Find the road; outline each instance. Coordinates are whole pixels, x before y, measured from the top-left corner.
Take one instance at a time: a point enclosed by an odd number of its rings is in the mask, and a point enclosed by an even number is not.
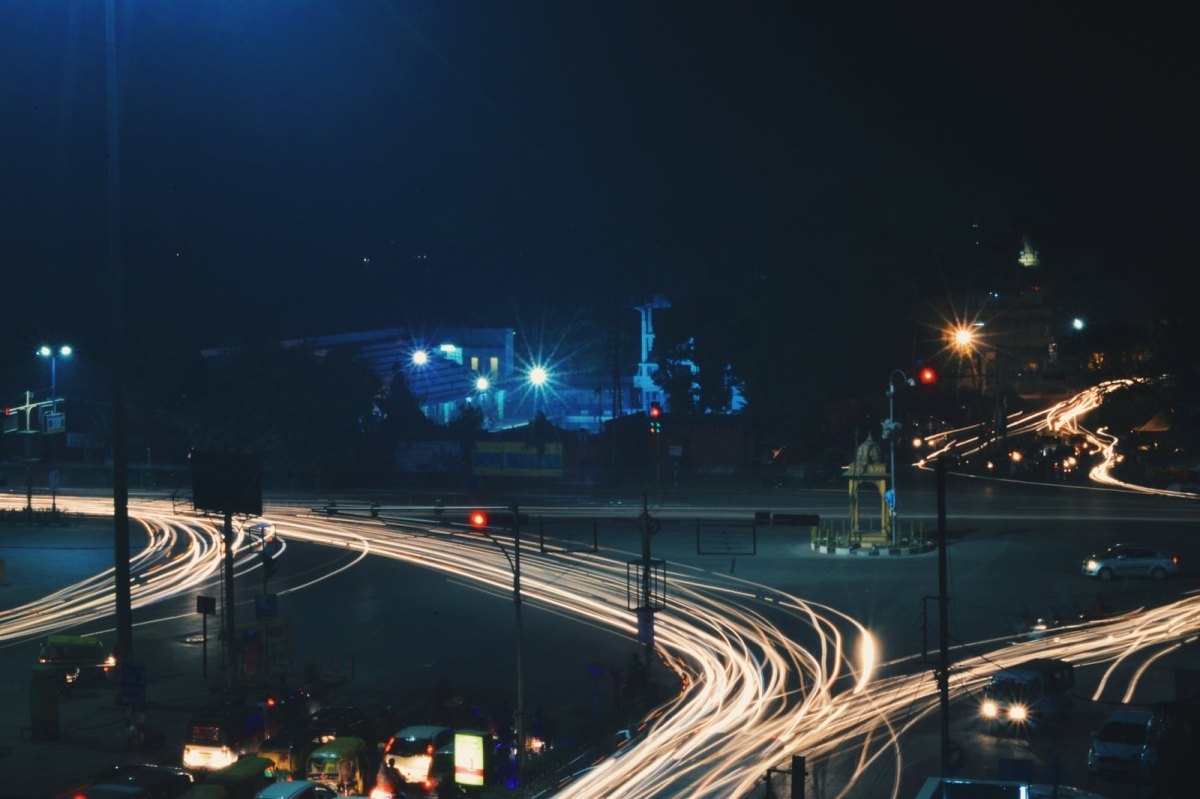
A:
[[[561,797],[744,796],[759,791],[767,767],[786,767],[790,754],[804,754],[827,796],[909,796],[930,770],[929,722],[936,705],[933,681],[918,655],[937,634],[922,614],[937,585],[934,555],[841,558],[813,553],[802,530],[770,527],[758,529],[754,555],[704,555],[697,552],[696,520],[740,530],[763,507],[836,516],[846,513],[841,492],[807,491],[789,495],[654,506],[663,526],[653,539],[654,556],[668,561],[668,606],[658,619],[659,680],[672,674],[680,692],[666,701],[640,744],[565,786]],[[1147,685],[1154,663],[1191,648],[1200,625],[1200,598],[1194,592],[1200,547],[1193,534],[1197,505],[1185,499],[1104,488],[1045,487],[952,475],[948,493],[956,734],[973,768],[988,773],[999,754],[1018,752],[1036,761],[1077,757],[1079,730],[1020,741],[1014,750],[981,738],[972,725],[972,696],[995,668],[1037,656],[1063,657],[1077,664],[1085,719],[1111,705],[1151,702],[1162,686]],[[312,514],[307,507],[273,505],[266,511],[286,545],[275,587],[290,618],[296,647],[310,657],[356,663],[356,690],[366,699],[409,703],[444,675],[481,694],[504,695],[515,680],[511,618],[512,569],[496,541],[447,524]],[[586,715],[614,697],[585,675],[593,662],[612,670],[636,645],[626,593],[627,562],[641,555],[635,506],[573,504],[571,514],[597,518],[598,553],[577,525],[548,519],[567,513],[561,508],[522,506],[549,531],[546,552],[538,552],[532,524],[523,541],[522,584],[529,615],[526,627],[528,707],[543,704]],[[130,505],[147,541],[137,555],[134,594],[139,623],[166,628],[180,642],[195,632],[192,593],[216,591],[216,532],[205,520],[176,516],[160,501]],[[99,574],[0,617],[0,641],[21,642],[66,625],[102,623],[112,576]],[[1088,553],[1117,540],[1143,540],[1179,554],[1185,574],[1165,582],[1089,583],[1077,571]],[[1067,620],[1101,605],[1115,617],[1065,626],[1036,639],[1018,633],[1024,620],[1058,615]],[[920,475],[905,481],[904,518],[932,522],[935,497]],[[239,590],[243,601],[255,590],[257,557],[241,548]],[[100,513],[105,501],[60,496],[60,506]],[[1059,763],[1076,783],[1087,780],[1074,760]]]

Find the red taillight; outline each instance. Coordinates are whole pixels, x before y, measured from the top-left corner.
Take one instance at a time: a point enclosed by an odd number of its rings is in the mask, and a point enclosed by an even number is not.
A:
[[[388,739],[384,749],[385,753],[389,753],[395,740],[394,735]]]
[[[426,791],[431,791],[434,787],[436,783],[432,779],[426,778],[423,783],[423,786]]]
[[[434,754],[435,750],[434,746],[431,743],[426,745],[426,754],[431,756]]]

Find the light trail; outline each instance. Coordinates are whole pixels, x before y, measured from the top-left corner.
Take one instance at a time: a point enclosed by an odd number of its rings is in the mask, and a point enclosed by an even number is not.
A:
[[[805,754],[810,765],[850,760],[843,784],[826,790],[842,798],[868,789],[871,796],[898,798],[903,760],[900,742],[913,727],[938,710],[934,682],[913,657],[884,661],[875,638],[861,623],[836,609],[763,585],[685,567],[669,584],[666,611],[657,616],[656,651],[662,664],[679,677],[680,690],[649,716],[642,740],[571,778],[555,793],[567,799],[614,799],[685,796],[704,799],[744,796],[755,790],[767,768],[783,765],[791,754]],[[1148,665],[1200,632],[1200,596],[1098,622],[1068,626],[1037,639],[991,641],[958,648],[951,697],[959,701],[979,691],[994,671],[1037,657],[1056,657],[1084,666],[1107,666],[1095,699],[1116,692],[1131,703]],[[496,543],[477,533],[414,521],[314,516],[302,508],[267,508],[279,538],[343,549],[361,560],[369,553],[433,570],[501,597],[511,595],[511,565]],[[626,606],[627,562],[638,554],[616,550],[544,552],[522,547],[523,600],[633,639],[637,628]],[[211,519],[173,516],[152,503],[131,503],[130,514],[145,531],[146,544],[135,555],[134,607],[150,605],[220,577],[220,532]],[[1101,460],[1090,476],[1107,488],[1195,498],[1189,494],[1132,487],[1113,478],[1117,439],[1103,428],[1089,432],[1079,421],[1109,394],[1134,384],[1128,380],[1104,383],[1042,411],[1010,416],[1009,436],[1048,431],[1076,436]],[[112,569],[0,615],[0,642],[21,640],[111,615]],[[975,455],[989,440],[975,427],[930,436],[934,457]],[[108,514],[108,501],[59,497],[74,512]],[[239,531],[235,546],[242,573],[257,567]],[[1124,664],[1142,660],[1124,685],[1118,685]],[[986,645],[997,647],[984,655],[973,653]],[[895,673],[906,666],[918,669],[915,673]]]

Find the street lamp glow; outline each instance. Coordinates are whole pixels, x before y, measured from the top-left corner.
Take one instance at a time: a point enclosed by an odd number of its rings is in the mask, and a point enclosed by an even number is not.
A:
[[[429,359],[429,355],[427,351],[423,349],[417,349],[412,354],[411,360],[414,365],[419,366],[423,366],[427,364]]]
[[[490,380],[485,376],[480,375],[476,379],[474,383],[476,391],[481,392],[486,392],[490,387]]]
[[[952,339],[956,347],[963,350],[969,349],[973,346],[974,338],[974,331],[967,327],[957,327],[952,334]]]
[[[531,385],[538,387],[544,386],[547,382],[549,378],[549,374],[545,367],[539,365],[535,365],[528,371],[528,379]]]
[[[1083,319],[1079,317],[1075,317],[1072,321],[1072,326],[1074,330],[1079,331],[1085,327],[1085,323]]]

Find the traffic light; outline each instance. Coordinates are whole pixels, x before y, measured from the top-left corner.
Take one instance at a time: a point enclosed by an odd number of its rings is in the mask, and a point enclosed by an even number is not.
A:
[[[656,401],[650,402],[650,407],[649,414],[651,418],[659,418],[662,414],[662,410],[660,402]]]
[[[937,382],[937,375],[936,370],[929,366],[922,366],[918,373],[918,379],[921,384],[926,385],[931,385]]]
[[[469,523],[476,528],[482,528],[487,526],[488,520],[487,514],[479,509],[469,514]]]
[[[657,434],[661,433],[661,421],[662,411],[661,404],[656,401],[650,402],[649,415],[650,422],[649,429],[651,434]]]

